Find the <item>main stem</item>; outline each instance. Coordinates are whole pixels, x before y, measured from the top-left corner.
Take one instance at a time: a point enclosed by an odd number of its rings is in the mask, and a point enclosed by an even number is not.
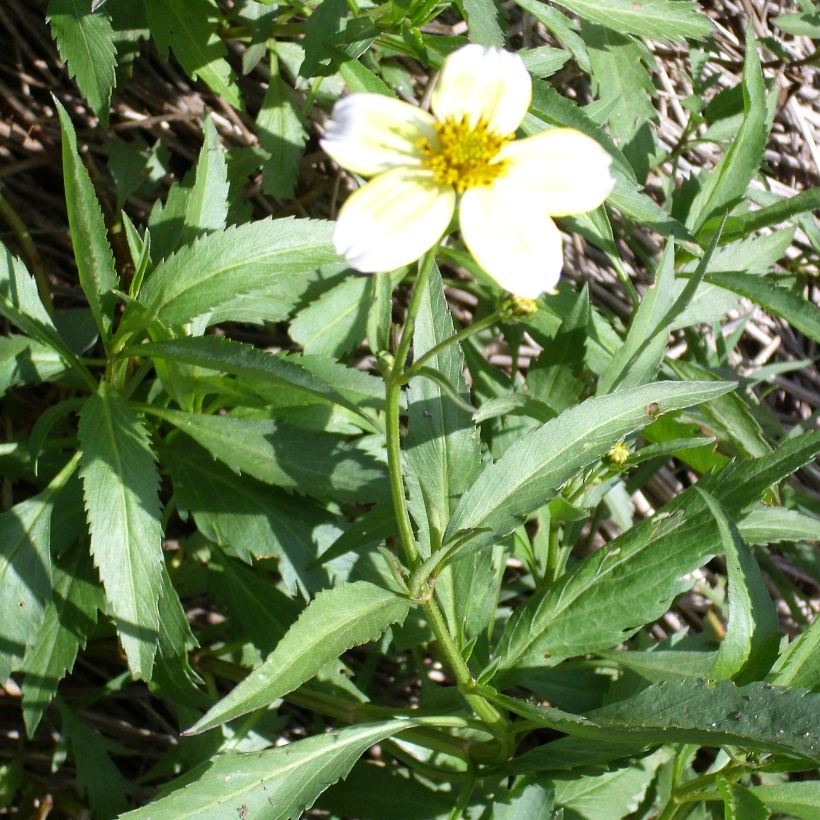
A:
[[[400,341],[389,373],[386,379],[386,433],[389,479],[401,547],[409,567],[413,570],[422,562],[412,529],[402,476],[400,438],[400,402],[402,386],[406,381],[405,367],[413,336],[416,316],[427,285],[438,248],[436,244],[420,261],[418,275],[408,309]],[[448,629],[441,610],[433,597],[423,603],[428,622],[435,635],[442,654],[466,701],[484,723],[502,740],[508,737],[508,723],[505,717],[490,703],[480,696],[469,692],[475,682]]]

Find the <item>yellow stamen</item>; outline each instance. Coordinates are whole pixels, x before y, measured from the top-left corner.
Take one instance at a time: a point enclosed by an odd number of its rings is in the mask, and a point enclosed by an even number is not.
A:
[[[496,160],[496,156],[504,144],[512,140],[513,135],[501,136],[489,130],[486,121],[480,120],[474,125],[463,115],[459,120],[449,119],[437,123],[435,127],[439,140],[439,146],[434,147],[427,138],[420,140],[418,145],[425,157],[422,165],[434,172],[437,184],[451,186],[461,193],[469,188],[490,185],[504,170],[507,164],[504,160]]]

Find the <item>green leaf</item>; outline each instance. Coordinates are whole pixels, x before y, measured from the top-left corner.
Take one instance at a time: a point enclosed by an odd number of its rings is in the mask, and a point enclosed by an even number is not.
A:
[[[764,456],[771,452],[771,448],[744,394],[739,392],[716,398],[693,411],[692,415],[705,422],[705,426],[719,434],[725,445],[734,446],[739,453],[754,457]],[[670,363],[677,376],[686,379],[711,379],[718,384],[722,379],[721,375],[690,361],[677,360]]]
[[[723,241],[730,241],[744,238],[757,230],[784,222],[801,213],[815,211],[820,209],[820,187],[803,191],[791,197],[781,199],[773,204],[744,214],[730,216],[726,221],[722,235]],[[716,230],[720,223],[720,219],[714,219],[707,222],[702,229],[702,234],[706,235]]]
[[[577,404],[584,386],[583,378],[590,314],[589,291],[586,285],[579,294],[573,294],[574,300],[566,315],[558,333],[531,364],[527,372],[527,382],[535,396],[541,399],[555,414]],[[488,402],[481,407],[482,414],[486,413]],[[542,421],[549,420],[547,415]]]
[[[107,15],[91,13],[87,0],[50,0],[47,11],[47,16],[62,59],[67,64],[70,74],[100,120],[101,127],[107,127],[111,96],[115,83],[115,71],[117,62],[114,31]]]
[[[204,123],[204,142],[197,162],[195,181],[188,196],[180,245],[188,244],[203,234],[224,230],[226,223],[228,208],[228,194],[227,165],[212,118],[207,116]]]
[[[621,33],[639,35],[662,41],[672,41],[684,38],[700,39],[708,37],[712,32],[712,26],[706,15],[701,12],[696,4],[685,0],[556,0],[557,3],[585,19],[601,24]]]
[[[444,530],[457,500],[473,482],[480,468],[480,454],[478,432],[469,413],[462,405],[469,401],[469,391],[463,375],[464,361],[459,345],[449,345],[429,360],[429,366],[439,372],[461,403],[454,401],[438,382],[419,376],[412,378],[406,392],[408,408],[408,432],[403,445],[405,476],[410,496],[410,510],[418,527],[419,544],[423,554],[428,555],[440,546]],[[470,629],[463,618],[475,572],[481,579],[481,587],[475,593],[476,597],[495,587],[487,573],[493,574],[493,565],[483,556],[474,556],[452,566],[450,571],[438,579],[436,589],[458,643],[462,646]],[[452,337],[455,331],[438,269],[433,266],[425,293],[421,297],[414,330],[413,344],[416,360],[441,342]],[[461,598],[455,594],[456,586],[463,592]]]
[[[489,47],[503,48],[505,41],[505,35],[499,23],[499,9],[494,0],[462,0],[464,10],[468,24],[468,34],[470,42],[476,43]]]
[[[299,164],[308,135],[290,91],[282,79],[275,51],[270,50],[270,76],[268,86],[256,123],[260,144],[270,155],[263,165],[262,189],[266,195],[283,198],[293,197],[298,179]]]
[[[668,750],[660,750],[651,755],[641,758],[632,764],[602,774],[582,775],[574,774],[564,778],[551,779],[555,789],[554,797],[556,806],[564,808],[568,817],[582,817],[586,820],[611,820],[616,817],[627,818],[637,812],[657,771],[672,756]]]
[[[770,678],[772,682],[778,685],[811,689],[816,690],[820,684],[820,619],[815,619],[803,633],[792,640],[774,664]]]
[[[106,344],[110,334],[114,302],[110,291],[118,286],[118,279],[101,209],[88,173],[79,156],[75,132],[69,116],[58,100],[54,99],[61,125],[63,171],[66,202],[72,243],[81,286]]]
[[[291,323],[289,331],[291,338],[303,347],[306,354],[323,354],[337,359],[361,344],[366,332],[367,315],[373,281],[371,277],[355,274],[345,278],[342,282],[324,293],[296,315]]]
[[[724,803],[724,820],[768,820],[770,814],[767,810],[765,804],[749,790],[738,784],[728,782],[725,778],[717,777],[716,782]]]
[[[178,507],[192,513],[200,532],[215,543],[232,547],[236,554],[250,563],[252,558],[279,557],[279,569],[288,588],[295,592],[298,587],[306,596],[327,584],[327,574],[312,569],[319,547],[318,534],[334,520],[325,510],[305,499],[296,499],[245,476],[239,477],[185,437],[172,440],[162,449],[162,460],[170,470]]]
[[[299,74],[303,77],[326,76],[333,73],[338,52],[333,46],[334,38],[343,31],[348,10],[346,0],[325,0],[316,6],[310,15],[305,26],[305,36],[303,41],[304,59],[299,69]]]
[[[339,72],[351,93],[375,93],[387,96],[395,96],[393,90],[376,74],[365,66],[357,59],[349,59],[340,63]]]
[[[515,0],[517,5],[540,21],[556,38],[559,42],[569,50],[581,69],[588,73],[590,69],[590,63],[586,47],[582,39],[576,32],[578,25],[556,9],[538,0]]]
[[[98,609],[103,605],[101,590],[97,582],[85,547],[74,550],[69,558],[62,560],[58,558],[53,566],[53,597],[46,609],[44,618],[31,645],[27,651],[21,668],[25,675],[22,686],[23,715],[28,737],[33,736],[48,705],[55,697],[59,682],[73,667],[79,649],[84,648],[89,634],[96,625]]]
[[[801,13],[787,14],[778,16],[772,21],[776,27],[782,31],[792,35],[809,37],[815,40],[820,39],[820,13],[816,12],[805,11]]]
[[[216,757],[209,768],[195,781],[142,808],[122,815],[123,820],[223,820],[227,814],[242,812],[249,818],[270,816],[271,806],[275,806],[276,820],[292,820],[308,809],[322,792],[336,781],[345,777],[359,757],[371,746],[415,724],[412,720],[394,720],[371,724],[361,724],[294,742],[280,748],[248,753],[231,752]]]
[[[775,277],[760,276],[731,272],[707,274],[706,281],[750,299],[766,310],[788,321],[794,328],[815,341],[820,343],[820,316],[816,305],[785,287],[778,285]]]
[[[807,820],[815,820],[820,812],[820,781],[812,780],[751,787],[750,792],[769,807],[772,811]]]
[[[233,70],[226,59],[227,49],[214,30],[215,23],[221,16],[214,0],[144,0],[150,31],[161,53],[166,56],[170,47],[182,67],[189,76],[201,79],[217,94],[223,96],[234,108],[241,109],[242,101]]]
[[[747,33],[744,68],[742,83],[744,106],[744,119],[727,152],[715,168],[701,174],[702,186],[692,202],[686,224],[689,229],[696,233],[703,225],[706,220],[720,210],[725,209],[736,199],[744,194],[748,185],[759,169],[763,156],[769,128],[765,89],[756,40],[750,24]]]
[[[745,749],[794,755],[811,760],[820,760],[820,695],[758,682],[740,687],[728,681],[716,683],[700,680],[682,680],[651,685],[635,696],[592,711],[582,717],[496,693],[486,687],[477,687],[477,691],[494,702],[540,725],[582,737],[619,741],[625,744],[635,741],[645,744],[691,743],[715,747],[734,745]]]
[[[602,100],[615,100],[616,104],[608,120],[612,133],[623,143],[629,142],[643,123],[657,117],[652,102],[655,91],[651,78],[644,65],[641,50],[629,37],[620,34],[608,27],[588,23],[583,26],[583,35],[588,48],[593,81],[597,97]]]
[[[513,613],[496,650],[500,669],[551,664],[561,659],[617,646],[644,624],[653,622],[667,610],[676,595],[688,589],[694,581],[685,578],[719,551],[720,537],[717,524],[697,490],[690,487],[650,518],[643,521],[609,543],[607,547],[582,560],[548,590],[533,596]],[[699,484],[716,498],[728,515],[733,517],[757,500],[768,487],[794,472],[820,451],[820,431],[785,441],[776,452],[750,461],[735,462]]]
[[[59,702],[63,733],[71,749],[77,771],[77,790],[88,799],[97,817],[115,817],[127,804],[126,795],[129,790],[129,784],[110,757],[109,750],[120,750],[117,744],[105,738],[78,718],[65,703]]]
[[[215,415],[210,416],[146,406],[144,410],[174,425],[191,437],[214,456],[237,472],[244,472],[265,483],[308,494],[323,500],[329,497],[352,503],[367,503],[381,500],[387,495],[385,468],[372,457],[333,436],[325,436],[286,425],[273,420]]]
[[[16,335],[0,336],[0,397],[10,388],[17,385],[30,385],[57,379],[66,372],[66,364],[53,348],[24,336]]]
[[[312,678],[325,663],[338,657],[350,648],[378,639],[391,624],[403,622],[410,608],[409,600],[365,581],[357,581],[322,591],[311,601],[262,665],[256,669],[229,694],[213,707],[186,734],[195,734],[208,730],[249,712],[266,707]]]
[[[738,524],[741,536],[748,544],[763,545],[785,541],[816,540],[820,534],[820,521],[816,518],[804,513],[789,509],[761,505],[745,514]]]
[[[777,612],[767,590],[764,579],[751,552],[742,539],[736,527],[715,499],[705,490],[698,488],[711,513],[717,522],[723,546],[727,569],[729,603],[726,633],[722,641],[710,676],[718,680],[731,679],[742,682],[762,679],[769,670],[778,653],[780,636]]]
[[[158,641],[159,620],[158,609],[163,559],[162,531],[158,493],[159,478],[148,437],[142,424],[123,400],[108,384],[102,381],[98,393],[88,399],[80,412],[79,436],[82,453],[81,472],[84,499],[91,538],[91,551],[105,589],[106,596],[133,676],[149,680]]]
[[[523,518],[553,498],[562,484],[606,453],[616,442],[654,420],[657,415],[709,400],[734,389],[733,383],[713,384],[702,382],[659,382],[652,384],[586,400],[514,442],[499,460],[484,467],[478,478],[457,503],[444,537],[450,539],[462,530],[491,529],[491,534],[478,537],[489,542],[514,530]]]
[[[14,506],[0,515],[0,679],[6,681],[37,635],[51,596],[51,558],[50,554],[51,518],[54,502],[54,494],[49,488],[42,492]]]
[[[181,324],[205,315],[237,295],[265,289],[274,279],[305,274],[327,263],[338,261],[331,239],[332,223],[316,220],[285,218],[275,220],[267,219],[211,233],[160,262],[143,286],[139,300],[156,318],[167,324]]]
[[[250,382],[275,389],[277,393],[290,391],[304,403],[317,402],[341,405],[358,414],[364,413],[354,401],[344,397],[321,377],[300,366],[301,358],[272,354],[239,342],[215,336],[204,336],[150,342],[128,350],[128,355],[149,356],[188,364],[216,371],[231,373],[245,378]]]

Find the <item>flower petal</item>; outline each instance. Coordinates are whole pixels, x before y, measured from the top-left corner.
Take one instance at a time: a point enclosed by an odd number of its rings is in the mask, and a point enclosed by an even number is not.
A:
[[[466,117],[473,125],[482,119],[490,130],[500,135],[508,135],[515,131],[525,116],[531,100],[531,79],[519,55],[498,49],[486,48],[477,44],[470,44],[447,56],[431,100],[431,108],[439,120]]]
[[[423,156],[417,142],[426,140],[434,146],[439,145],[433,117],[415,106],[380,94],[356,93],[340,100],[334,106],[331,120],[327,123],[326,135],[320,145],[343,168],[365,176],[373,176],[395,167],[420,165]]]
[[[554,216],[583,213],[597,208],[612,190],[614,181],[609,171],[611,157],[595,140],[573,129],[555,128],[525,139],[515,141],[503,146],[498,156],[499,161],[507,161],[508,165],[503,174],[505,184],[521,188],[533,199],[538,198],[542,211]]]
[[[339,214],[334,234],[334,242],[338,253],[344,255],[351,267],[362,272],[389,271],[410,263],[419,258],[439,239],[447,228],[455,208],[455,193],[452,188],[436,185],[431,172],[421,169],[397,168],[380,175],[352,194],[345,202]]]
[[[463,240],[478,264],[505,289],[518,296],[533,299],[543,292],[555,288],[563,265],[562,242],[558,228],[541,208],[515,189],[498,182],[494,186],[472,188],[464,193],[460,207],[460,224]]]

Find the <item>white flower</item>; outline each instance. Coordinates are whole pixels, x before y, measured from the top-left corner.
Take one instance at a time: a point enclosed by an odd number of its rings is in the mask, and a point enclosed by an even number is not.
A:
[[[353,94],[336,103],[322,147],[340,166],[372,180],[349,196],[339,213],[334,236],[336,248],[357,271],[368,272],[392,270],[420,258],[446,231],[458,203],[461,237],[477,262],[505,289],[524,298],[534,298],[557,283],[563,263],[560,233],[550,217],[582,213],[598,207],[613,188],[609,155],[592,139],[572,129],[556,128],[516,142],[514,133],[526,114],[531,98],[531,79],[518,55],[470,44],[447,57],[431,100],[432,114],[395,99],[376,94]]]

